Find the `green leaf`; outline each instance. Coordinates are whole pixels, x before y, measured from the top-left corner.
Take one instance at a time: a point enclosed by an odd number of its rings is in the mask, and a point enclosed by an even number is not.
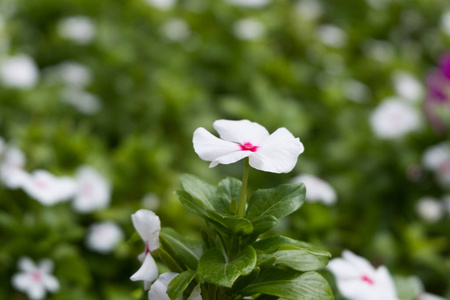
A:
[[[196,270],[188,270],[181,273],[174,278],[169,284],[167,289],[167,293],[171,300],[175,299],[181,295],[182,295],[184,291],[189,285],[194,278],[196,274]]]
[[[327,265],[328,261],[328,256],[317,256],[309,253],[302,250],[281,250],[283,251],[278,251],[272,254],[260,255],[258,258],[262,261],[266,260],[272,257],[276,257],[275,265],[284,265],[298,271],[312,271],[322,269]]]
[[[304,184],[284,184],[275,188],[258,190],[252,194],[250,198],[246,216],[248,219],[253,220],[260,216],[267,215],[271,215],[278,219],[279,219],[297,210],[304,202],[306,190]]]
[[[195,214],[205,218],[206,214],[205,207],[204,209],[204,204],[198,200],[193,198],[189,193],[183,190],[178,190],[173,193],[175,194],[182,204],[184,206],[190,211]]]
[[[252,222],[247,219],[241,217],[235,216],[230,216],[222,215],[214,211],[206,210],[211,219],[225,227],[230,233],[238,235],[250,235],[253,231],[253,226]]]
[[[298,250],[302,250],[311,254],[318,256],[322,256],[331,257],[330,253],[319,248],[311,244],[293,239],[283,236],[275,236],[262,239],[253,244],[254,248],[258,251],[268,254],[269,253],[273,253],[279,250],[280,248],[288,246],[292,249]]]
[[[260,234],[270,229],[276,225],[280,223],[279,222],[277,218],[271,215],[263,215],[252,220],[254,230],[253,231],[254,234]]]
[[[333,295],[330,287],[325,279],[319,274],[315,272],[307,272],[302,274],[294,271],[285,271],[273,268],[265,273],[252,283],[242,290],[242,293],[246,295],[262,294],[266,294],[282,298],[282,299],[297,300],[334,300]]]
[[[192,269],[196,269],[197,267],[198,261],[201,256],[203,252],[203,246],[201,242],[194,241],[186,239],[170,228],[162,228],[160,235],[160,240],[165,243],[167,242],[171,247],[175,250],[176,254],[186,266]]]
[[[254,280],[258,277],[260,273],[260,270],[257,266],[250,274],[246,276],[242,276],[237,279],[234,283],[232,287],[232,293],[236,293],[247,286]]]
[[[216,198],[216,187],[207,183],[196,177],[192,175],[188,174],[181,174],[180,177],[180,181],[183,188],[188,193],[193,197],[201,201],[206,209],[214,210],[217,205],[215,205],[214,201]]]
[[[238,277],[243,275],[247,275],[251,273],[255,267],[256,263],[256,252],[251,246],[247,246],[241,253],[241,254],[230,262],[219,249],[211,249],[205,252],[200,259],[198,266],[198,273],[203,280],[220,286],[231,287]]]
[[[180,266],[179,262],[178,262],[164,249],[160,247],[152,252],[153,255],[157,255],[162,261],[172,272],[176,272],[178,273],[182,271],[183,270]]]
[[[241,181],[237,179],[231,177],[227,177],[219,182],[216,193],[217,202],[216,203],[216,210],[223,213],[230,214],[232,213],[231,209],[231,205],[234,199],[235,203],[239,198],[242,185]]]

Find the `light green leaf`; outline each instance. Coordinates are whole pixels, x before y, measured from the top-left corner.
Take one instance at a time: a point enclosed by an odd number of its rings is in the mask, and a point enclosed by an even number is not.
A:
[[[220,181],[218,185],[216,195],[217,201],[216,206],[216,210],[222,213],[231,214],[231,209],[230,209],[233,199],[236,201],[240,196],[240,192],[242,185],[241,181],[232,177],[228,177]]]
[[[277,251],[282,247],[286,248],[286,246],[292,246],[289,248],[297,250],[302,250],[311,254],[318,256],[322,256],[331,257],[330,253],[319,248],[311,244],[293,239],[283,236],[275,236],[262,239],[253,244],[254,248],[258,251],[268,254],[269,253],[273,253]]]
[[[189,240],[183,237],[176,232],[170,228],[162,228],[160,235],[160,239],[162,242],[166,242],[175,250],[176,254],[186,266],[192,269],[196,269],[197,267],[198,261],[201,256],[203,252],[203,246],[201,242]]]
[[[196,270],[188,270],[181,273],[174,278],[169,284],[167,289],[167,293],[171,300],[175,299],[181,295],[182,295],[184,291],[189,285],[194,278],[196,274]]]
[[[238,277],[243,275],[247,275],[251,273],[255,267],[256,263],[256,253],[252,246],[247,246],[241,253],[241,254],[230,262],[219,249],[211,249],[205,252],[200,259],[198,267],[198,273],[203,280],[220,286],[231,287]]]
[[[183,188],[188,193],[193,197],[201,201],[206,209],[214,210],[216,205],[215,205],[214,201],[216,198],[216,187],[207,183],[196,177],[192,175],[188,174],[181,174],[180,177],[180,181]]]
[[[206,212],[204,206],[204,204],[198,200],[193,198],[189,193],[183,190],[178,190],[173,193],[175,194],[182,204],[184,206],[191,212],[204,218],[206,216]]]
[[[327,265],[328,261],[328,256],[317,256],[301,250],[281,250],[283,251],[278,251],[272,254],[264,254],[257,257],[262,261],[266,260],[272,257],[276,257],[275,265],[284,265],[298,271],[312,271],[322,269]]]

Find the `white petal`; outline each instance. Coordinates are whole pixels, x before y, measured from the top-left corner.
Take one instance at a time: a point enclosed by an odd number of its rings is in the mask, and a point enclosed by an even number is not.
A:
[[[383,299],[386,300],[397,300],[397,294],[394,282],[388,270],[385,266],[381,266],[376,270],[375,279],[375,283],[379,289],[383,294]]]
[[[222,140],[216,137],[209,132],[203,128],[199,128],[194,132],[193,141],[194,149],[201,159],[207,161],[212,161],[220,157],[241,149],[239,145],[231,142]]]
[[[30,299],[37,300],[44,299],[45,295],[45,289],[43,285],[39,285],[35,284],[29,287],[27,293]]]
[[[158,279],[152,285],[148,295],[148,299],[151,300],[170,300],[170,299],[167,294],[167,288],[169,284],[178,274],[179,273],[169,272],[168,273],[164,273],[160,275]],[[177,300],[181,300],[183,296],[181,296],[177,298]]]
[[[23,257],[19,260],[18,265],[19,269],[23,271],[28,272],[36,271],[37,269],[37,267],[32,260],[28,257]]]
[[[361,274],[354,266],[345,260],[341,258],[336,258],[331,260],[327,266],[327,270],[328,269],[333,273],[337,280],[343,280],[359,278]]]
[[[427,293],[423,293],[425,294],[420,295],[418,299],[419,300],[445,300],[445,298],[435,295]]]
[[[389,300],[384,298],[382,294],[377,293],[377,289],[370,285],[362,281],[358,278],[353,280],[338,280],[337,285],[340,292],[346,299],[355,300]]]
[[[153,258],[150,254],[147,254],[145,258],[144,262],[139,270],[129,278],[133,281],[143,280],[146,281],[154,281],[158,276],[158,270],[155,262]]]
[[[187,300],[202,300],[201,293],[201,291],[200,284],[197,284],[194,288],[192,292],[188,298]]]
[[[54,277],[49,275],[44,275],[43,278],[43,284],[47,290],[51,292],[55,292],[59,290],[59,284],[58,280]]]
[[[44,259],[39,262],[39,267],[40,271],[47,274],[52,272],[53,270],[54,265],[52,261],[49,259]]]
[[[18,273],[20,274],[15,274],[12,278],[12,285],[18,290],[22,291],[26,291],[31,284],[32,284],[32,280],[30,276],[26,273]]]
[[[351,264],[362,274],[366,275],[371,276],[375,274],[375,270],[373,266],[371,265],[369,261],[362,257],[356,255],[352,252],[348,250],[344,250],[342,254],[342,256],[345,260]]]
[[[213,126],[219,134],[221,139],[232,142],[238,143],[242,145],[246,143],[250,143],[254,146],[259,146],[263,141],[269,137],[269,133],[266,128],[257,123],[246,120],[233,121],[231,120],[218,120],[214,122]]]
[[[211,162],[210,167],[210,168],[215,166],[219,164],[230,164],[240,160],[241,159],[251,156],[254,153],[250,151],[243,151],[239,150],[220,157]]]
[[[136,230],[144,241],[148,246],[150,250],[154,250],[159,248],[159,234],[161,227],[160,219],[154,212],[143,209],[139,209],[136,213],[132,215],[132,221],[134,226]]]
[[[279,173],[288,173],[295,167],[298,157],[304,150],[303,144],[300,142],[299,138],[295,138],[286,128],[280,128],[270,135],[250,158],[250,166],[256,169],[268,172]]]

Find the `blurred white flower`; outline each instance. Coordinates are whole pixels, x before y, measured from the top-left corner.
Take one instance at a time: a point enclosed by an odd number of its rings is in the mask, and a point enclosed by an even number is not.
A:
[[[81,113],[88,115],[96,114],[100,109],[102,105],[101,101],[97,96],[77,88],[68,88],[63,90],[62,100],[67,103],[71,105],[75,108]]]
[[[31,174],[29,174],[22,184],[22,189],[32,198],[44,205],[52,205],[69,199],[74,196],[76,185],[75,181],[68,177],[57,177],[45,170],[36,170]]]
[[[153,193],[147,193],[141,200],[141,206],[145,208],[153,211],[158,209],[160,205],[160,200],[157,194]]]
[[[174,7],[177,1],[175,0],[145,0],[146,3],[152,6],[162,10],[168,10]]]
[[[234,34],[238,39],[245,40],[255,40],[259,39],[264,36],[265,32],[265,28],[263,24],[259,21],[255,19],[247,18],[246,19],[242,19],[235,22],[233,26],[233,30]]]
[[[145,251],[138,257],[143,263],[140,269],[129,278],[133,281],[144,280],[144,289],[148,289],[150,283],[154,281],[158,276],[158,270],[155,261],[150,252],[159,248],[159,235],[161,228],[160,219],[154,212],[147,210],[141,209],[131,216],[132,218],[132,222],[136,230],[141,237],[145,244]]]
[[[344,96],[351,101],[352,101],[356,103],[362,103],[367,101],[371,93],[369,88],[366,85],[359,81],[353,79],[349,79],[344,82],[343,89]]]
[[[380,62],[388,62],[393,60],[395,56],[395,48],[392,43],[382,40],[377,40],[369,39],[364,42],[363,46],[363,50],[366,56],[372,59],[376,60]]]
[[[336,48],[340,48],[346,45],[347,41],[347,35],[345,31],[334,25],[326,24],[328,25],[321,25],[318,29],[318,37],[321,42],[326,45],[332,47]]]
[[[3,141],[3,150],[1,154],[0,165],[0,178],[3,183],[7,188],[14,189],[21,187],[27,178],[27,173],[23,169],[25,162],[25,156],[21,150],[13,146],[5,146]]]
[[[88,213],[97,210],[103,209],[109,206],[111,194],[111,187],[109,182],[93,168],[89,166],[82,166],[78,168],[76,176],[76,186],[75,197],[72,204],[75,210],[81,213]]]
[[[445,186],[450,185],[450,144],[445,142],[430,147],[426,149],[423,155],[422,161],[425,168],[434,172],[440,184]]]
[[[294,183],[303,183],[306,188],[306,200],[309,202],[321,202],[327,205],[331,205],[335,203],[337,199],[336,191],[332,186],[325,181],[315,176],[307,174],[303,174],[296,177],[291,181]]]
[[[90,84],[92,77],[91,71],[84,65],[77,62],[71,61],[66,61],[48,69],[49,76],[52,80],[64,83],[66,85],[73,88],[83,88]]]
[[[421,83],[413,75],[405,71],[395,72],[392,78],[395,90],[400,97],[411,101],[416,102],[422,98],[424,93],[424,89]]]
[[[22,89],[26,89],[34,87],[38,80],[39,76],[39,71],[33,59],[29,56],[22,54],[10,57],[0,62],[0,80],[2,84],[9,87]]]
[[[441,18],[441,26],[442,30],[445,34],[450,36],[450,10],[444,13]]]
[[[370,123],[373,131],[379,138],[386,139],[392,139],[401,137],[420,128],[421,124],[420,114],[411,106],[399,99],[395,98],[387,98],[373,111],[370,117]]]
[[[303,19],[310,20],[314,20],[318,18],[322,15],[323,11],[323,9],[322,5],[319,1],[313,0],[300,0],[302,1],[298,1],[295,7],[296,11],[300,16]]]
[[[76,43],[84,45],[91,43],[94,37],[96,32],[96,28],[94,22],[89,17],[83,16],[73,16],[71,17],[67,17],[60,20],[57,25],[57,31],[59,35],[63,38],[68,39]]]
[[[438,199],[431,197],[424,197],[420,199],[419,200],[417,204],[416,209],[416,210],[418,214],[423,220],[427,222],[432,223],[436,222],[442,218],[444,214],[444,210],[443,203]]]
[[[185,41],[190,37],[191,33],[189,26],[183,19],[175,18],[174,18],[167,21],[162,25],[161,32],[167,39],[173,42],[181,42]]]
[[[252,8],[256,8],[263,7],[267,5],[272,1],[270,0],[224,0],[227,2],[234,5],[239,6]]]
[[[122,230],[115,222],[108,222],[94,223],[89,226],[88,231],[86,238],[86,246],[90,249],[97,252],[105,254],[113,251],[119,242],[120,243],[123,239],[124,235]]]
[[[59,289],[59,282],[51,273],[53,270],[53,262],[48,259],[41,260],[37,266],[29,257],[22,257],[18,263],[18,267],[21,272],[16,274],[12,277],[12,285],[18,290],[27,294],[29,298],[35,300],[44,299],[46,295],[46,291],[53,292],[57,292]]]
[[[194,149],[201,159],[207,161],[211,161],[210,168],[220,164],[230,164],[238,161],[249,156],[249,163],[251,167],[263,171],[275,173],[287,173],[291,171],[297,162],[298,157],[304,150],[303,144],[296,138],[285,128],[280,128],[271,134],[264,127],[257,123],[246,120],[235,121],[229,120],[218,120],[213,123],[213,126],[219,134],[221,138],[217,138],[208,131],[201,127],[195,130],[193,139]]]
[[[394,283],[386,267],[381,265],[377,270],[370,264],[368,260],[356,255],[350,251],[346,250],[342,254],[342,258],[335,258],[330,261],[327,267],[334,275],[336,279],[338,289],[343,296],[349,300],[398,300]]]
[[[445,299],[439,296],[427,293],[426,293],[422,282],[419,277],[414,276],[412,276],[408,278],[414,290],[416,298],[414,299],[419,300],[445,300]]]

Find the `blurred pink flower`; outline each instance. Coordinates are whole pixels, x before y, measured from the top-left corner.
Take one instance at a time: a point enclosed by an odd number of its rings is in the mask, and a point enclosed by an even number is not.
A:
[[[108,222],[104,222],[91,224],[88,229],[88,233],[86,237],[86,244],[88,248],[94,251],[105,254],[112,252],[116,248],[117,244],[123,240],[123,230],[115,223],[110,221]]]
[[[76,178],[77,186],[74,200],[73,201],[73,206],[75,210],[81,213],[86,213],[106,208],[110,204],[111,188],[109,182],[93,168],[89,166],[80,166],[77,171]]]

